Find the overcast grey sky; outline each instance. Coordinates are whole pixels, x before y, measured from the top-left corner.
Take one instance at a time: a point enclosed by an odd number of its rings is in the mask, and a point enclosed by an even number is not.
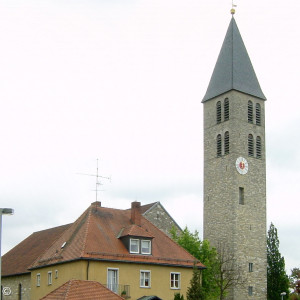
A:
[[[202,142],[203,124],[201,100],[205,93],[230,20],[231,0],[180,0],[2,0],[0,6],[0,142],[0,206],[15,208],[15,216],[3,218],[2,254],[6,252],[33,232],[72,222],[95,200],[95,179],[77,173],[96,173],[96,159],[99,158],[99,169],[102,176],[112,175],[112,182],[105,181],[99,199],[105,207],[129,208],[132,201],[138,200],[143,204],[160,201],[181,227],[202,231],[203,146]],[[287,268],[300,267],[300,234],[299,199],[300,192],[299,123],[300,17],[300,0],[273,1],[236,0],[236,20],[267,101],[266,106],[267,175],[268,227],[272,221],[279,231],[281,253],[285,256]]]

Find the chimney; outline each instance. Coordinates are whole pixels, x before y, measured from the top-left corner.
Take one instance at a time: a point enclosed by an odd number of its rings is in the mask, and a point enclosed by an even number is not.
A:
[[[132,223],[136,225],[141,226],[141,211],[140,213],[141,202],[136,202],[136,201],[131,203],[131,219]]]
[[[100,201],[96,201],[92,203],[92,206],[97,209],[97,207],[101,207],[101,202]]]

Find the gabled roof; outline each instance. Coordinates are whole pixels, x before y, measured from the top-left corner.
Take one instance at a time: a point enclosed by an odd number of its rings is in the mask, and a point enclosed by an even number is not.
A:
[[[31,266],[32,269],[54,264],[83,259],[90,259],[97,260],[146,263],[164,265],[173,265],[187,267],[193,267],[195,258],[177,244],[145,218],[141,215],[141,222],[140,226],[144,232],[149,233],[149,236],[153,236],[152,249],[152,255],[131,255],[119,237],[122,228],[126,228],[132,225],[130,210],[123,210],[101,207],[98,202],[95,202],[67,229],[63,233]],[[204,267],[201,263],[197,263],[198,268]]]
[[[216,64],[207,90],[202,102],[204,102],[231,90],[235,90],[266,100],[266,99],[262,91],[251,62],[245,46],[234,18],[232,17]]]
[[[124,299],[108,289],[98,282],[94,281],[74,280],[70,280],[41,299],[42,300],[89,300],[101,299],[110,300],[119,300]]]
[[[54,241],[68,228],[69,228],[70,224],[61,226],[41,231],[32,234],[8,252],[2,257],[2,276],[18,275],[29,273],[28,267],[47,249],[51,246]]]
[[[145,215],[143,214],[147,213],[147,211],[151,209],[157,205],[158,205],[159,202],[155,202],[153,203],[152,203],[144,205],[143,204],[140,208],[140,209],[141,214]]]

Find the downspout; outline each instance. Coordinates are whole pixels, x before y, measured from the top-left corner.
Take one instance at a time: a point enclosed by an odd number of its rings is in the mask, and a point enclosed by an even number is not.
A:
[[[89,280],[89,268],[90,262],[88,259],[87,264],[87,277],[86,275],[87,279],[85,280]]]

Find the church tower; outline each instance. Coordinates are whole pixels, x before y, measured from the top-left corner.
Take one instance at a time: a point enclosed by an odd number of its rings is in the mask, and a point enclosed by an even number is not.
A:
[[[265,143],[265,99],[233,15],[206,93],[202,101],[204,108],[204,239],[209,240],[212,245],[234,257],[235,272],[240,274],[243,284],[231,288],[226,299],[235,300],[243,300],[247,299],[266,300],[267,284],[266,229],[266,166]]]

